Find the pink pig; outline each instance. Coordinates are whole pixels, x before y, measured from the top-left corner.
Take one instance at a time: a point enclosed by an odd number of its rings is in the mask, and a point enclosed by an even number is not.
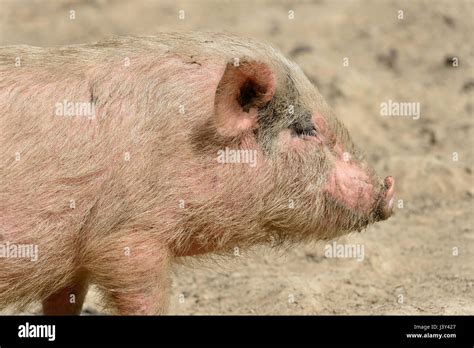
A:
[[[169,270],[175,258],[206,253],[227,253],[236,247],[243,248],[258,244],[280,245],[303,241],[330,239],[391,216],[394,192],[394,178],[378,179],[351,142],[349,134],[299,67],[268,45],[223,34],[169,33],[158,37],[122,38],[93,44],[48,48],[13,46],[0,48],[0,173],[0,308],[15,304],[18,308],[36,301],[43,301],[44,314],[79,314],[90,283],[97,285],[103,296],[105,309],[118,314],[157,314],[166,312],[168,300]],[[35,246],[37,258],[21,257],[26,246]]]

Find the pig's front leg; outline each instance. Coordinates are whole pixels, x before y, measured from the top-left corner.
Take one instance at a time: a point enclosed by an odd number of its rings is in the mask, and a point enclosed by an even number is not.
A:
[[[51,295],[42,302],[43,308],[43,313],[46,315],[77,315],[81,313],[82,306],[88,290],[88,280],[86,275],[81,275],[75,279],[74,284],[58,291]]]
[[[152,288],[138,292],[128,293],[121,290],[116,291],[109,297],[108,306],[114,314],[123,315],[160,315],[166,313],[168,306],[168,295],[166,287],[163,283],[167,281],[166,279],[162,279]]]
[[[101,251],[97,250],[93,254],[100,257],[92,260],[92,264],[87,266],[90,271],[94,282],[102,293],[105,301],[105,307],[114,314],[125,315],[156,315],[165,313],[168,306],[169,267],[170,257],[167,249],[154,240],[154,236],[136,232],[100,245],[108,244]],[[103,252],[101,258],[98,252]]]

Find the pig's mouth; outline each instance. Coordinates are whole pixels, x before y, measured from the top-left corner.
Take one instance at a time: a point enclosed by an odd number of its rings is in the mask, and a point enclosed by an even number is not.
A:
[[[368,217],[360,219],[359,227],[355,229],[360,232],[366,227],[370,224],[388,219],[392,215],[395,196],[395,180],[390,176],[385,178],[376,200],[370,213]]]
[[[372,203],[370,208],[364,213],[358,209],[350,208],[332,196],[326,193],[325,196],[326,203],[328,207],[328,211],[332,212],[326,219],[327,226],[331,226],[330,230],[333,230],[338,235],[352,231],[356,231],[360,232],[366,228],[370,224],[387,219],[391,216],[394,203],[395,188],[394,186],[395,180],[391,177],[386,177],[377,194],[374,202]],[[333,237],[332,232],[328,236]]]

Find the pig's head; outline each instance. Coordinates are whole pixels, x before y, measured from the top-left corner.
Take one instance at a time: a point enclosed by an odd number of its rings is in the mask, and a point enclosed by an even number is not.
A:
[[[231,61],[223,64],[214,95],[213,112],[202,120],[192,133],[195,154],[208,158],[201,174],[195,173],[200,181],[194,185],[202,185],[201,200],[191,205],[192,214],[188,217],[186,229],[203,232],[194,234],[206,250],[232,245],[237,246],[268,242],[276,244],[332,238],[351,231],[359,231],[372,223],[386,219],[391,215],[394,192],[394,179],[390,176],[381,181],[366,163],[353,144],[345,127],[338,121],[317,90],[308,80],[298,66],[278,55],[270,59],[241,58],[237,66]]]

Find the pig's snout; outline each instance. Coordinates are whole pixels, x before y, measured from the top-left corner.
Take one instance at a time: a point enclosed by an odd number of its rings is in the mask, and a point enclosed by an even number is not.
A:
[[[393,177],[389,176],[384,179],[384,188],[382,191],[382,196],[379,202],[378,212],[378,216],[380,220],[388,219],[391,215],[394,201],[395,187],[395,181]]]

